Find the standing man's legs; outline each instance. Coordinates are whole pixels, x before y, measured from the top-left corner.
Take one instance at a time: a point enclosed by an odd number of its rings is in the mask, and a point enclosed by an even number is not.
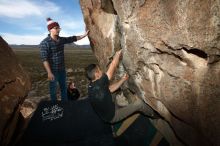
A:
[[[68,100],[67,96],[67,92],[66,79],[66,74],[65,70],[61,71],[59,73],[59,79],[58,80],[61,92],[61,100],[64,100],[62,101]]]

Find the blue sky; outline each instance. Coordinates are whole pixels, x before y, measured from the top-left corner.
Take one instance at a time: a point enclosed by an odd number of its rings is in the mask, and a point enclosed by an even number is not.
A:
[[[85,26],[79,2],[79,0],[0,0],[0,35],[10,44],[23,44],[38,45],[42,39],[46,37],[48,33],[46,22],[46,17],[51,17],[55,21],[59,23],[61,27],[61,31],[60,36],[67,36],[84,34],[85,30]],[[80,45],[85,44],[90,44],[87,37],[75,43]]]

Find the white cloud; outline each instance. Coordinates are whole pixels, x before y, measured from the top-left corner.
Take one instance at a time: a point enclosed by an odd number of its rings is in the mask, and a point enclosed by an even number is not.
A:
[[[68,37],[69,36],[75,35],[76,36],[82,35],[86,32],[85,31],[76,33],[72,32],[74,33],[71,33],[68,31],[69,32],[65,31],[62,30],[60,33],[60,36]],[[90,43],[88,37],[86,37],[82,39],[77,41],[76,43],[75,41],[75,44],[80,45],[89,45]]]
[[[14,18],[23,18],[27,16],[43,16],[46,14],[59,11],[60,9],[58,6],[53,3],[46,1],[44,1],[40,3],[34,3],[33,1],[27,0],[15,0],[11,1],[7,0],[1,0],[0,3],[0,16]]]
[[[75,44],[80,45],[89,45],[90,43],[88,37],[86,37],[76,42],[75,43]]]
[[[66,19],[65,19],[61,21],[62,29],[68,29],[72,30],[75,29],[82,28],[84,25],[82,21],[77,21]]]
[[[86,37],[76,42],[74,42],[78,45],[89,45],[90,43],[88,37]],[[80,32],[75,34],[73,34],[77,36],[78,35],[82,35],[86,32],[84,31],[82,32]]]
[[[7,33],[3,33],[2,36],[5,41],[9,44],[15,44],[19,45],[23,44],[28,45],[37,45],[44,39],[46,35],[45,34],[43,35],[18,35]]]
[[[40,44],[40,43],[47,35],[47,33],[40,35],[19,35],[8,33],[2,33],[2,36],[5,41],[9,44],[15,44],[19,45],[23,44],[28,45],[36,45]],[[88,37],[87,37],[83,38],[83,39],[76,42],[77,45],[88,45],[89,43]],[[65,36],[71,36],[69,35],[62,35]],[[81,34],[83,34],[82,32]]]

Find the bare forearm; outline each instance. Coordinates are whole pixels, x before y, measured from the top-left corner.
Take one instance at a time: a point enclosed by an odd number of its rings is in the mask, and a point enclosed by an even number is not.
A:
[[[87,36],[89,31],[87,30],[85,34],[77,36],[76,35],[77,40],[80,40]]]
[[[81,36],[76,36],[77,40],[81,40],[83,38],[87,36],[85,35],[79,35]]]
[[[117,81],[119,82],[113,83],[113,84],[109,86],[109,89],[111,93],[115,92],[116,90],[120,88],[120,87],[124,82],[124,80],[120,79],[122,80]]]
[[[109,86],[109,89],[111,93],[115,92],[123,83],[129,79],[129,76],[126,72],[119,81]]]
[[[112,61],[109,66],[108,71],[106,73],[109,79],[110,80],[111,80],[114,73],[119,63],[121,55],[121,50],[117,52],[116,53]]]
[[[51,73],[51,69],[48,61],[44,61],[43,63],[45,70],[46,68],[47,73]]]
[[[54,80],[54,76],[52,72],[48,61],[44,61],[43,64],[46,70],[48,75],[48,79],[50,80]]]
[[[113,76],[116,69],[119,63],[119,59],[114,59],[111,63],[108,70],[107,74],[109,78],[110,81],[112,77]]]

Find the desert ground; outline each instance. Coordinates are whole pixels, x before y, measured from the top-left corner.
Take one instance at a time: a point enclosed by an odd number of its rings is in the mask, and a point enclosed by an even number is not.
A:
[[[40,52],[39,48],[15,48],[17,49],[13,49],[15,53],[17,58],[20,63],[28,73],[31,79],[32,84],[32,88],[30,92],[29,93],[27,98],[33,102],[37,103],[38,102],[42,99],[49,100],[49,94],[48,85],[47,74],[40,59]],[[85,76],[84,73],[84,69],[88,64],[93,63],[97,63],[97,61],[92,52],[91,48],[81,48],[67,47],[69,48],[65,48],[65,60],[67,76],[67,84],[69,80],[73,80],[75,83],[80,92],[81,98],[83,98],[87,96],[87,87],[88,81]],[[59,95],[59,89],[58,92],[58,98],[60,98]]]

